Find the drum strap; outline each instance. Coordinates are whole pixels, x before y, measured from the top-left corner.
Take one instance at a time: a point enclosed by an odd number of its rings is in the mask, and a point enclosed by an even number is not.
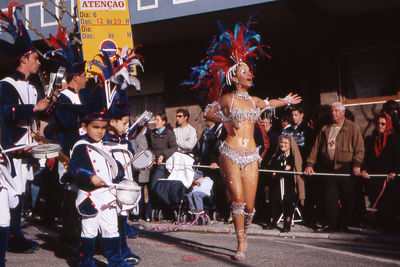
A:
[[[88,142],[89,141],[84,140],[80,140],[76,142],[72,150],[72,154],[76,146],[77,147],[79,145],[83,145],[83,144],[92,149],[105,158],[109,165],[110,164],[113,177],[113,180],[118,174],[118,166],[114,158],[106,152]]]
[[[7,77],[0,81],[3,82],[3,81],[6,82],[10,83],[14,88],[15,88],[18,93],[19,101],[20,99],[21,104],[25,104],[21,96],[21,94],[23,94],[21,90],[22,90],[18,85],[16,81],[13,79],[9,77]]]
[[[1,82],[7,82],[13,86],[17,92],[20,103],[21,104],[32,104],[30,103],[26,103],[24,102],[29,102],[29,94],[28,96],[23,92],[27,90],[21,87],[15,80],[10,77],[7,77],[0,81]],[[26,125],[28,126],[23,125],[19,125],[19,127],[26,128],[28,132],[29,135],[32,130],[35,131],[36,131],[36,122],[34,119],[30,119],[32,120],[29,120],[31,125]]]
[[[16,188],[15,182],[14,181],[6,167],[1,164],[0,165],[0,171],[1,175],[5,178],[5,180],[9,185],[11,188],[15,190]]]
[[[12,173],[11,162],[9,158],[6,153],[2,153],[2,151],[4,151],[3,147],[0,144],[0,148],[1,154],[0,155],[2,158],[1,157],[0,162],[4,161],[6,165],[8,173]]]
[[[131,168],[133,174],[133,168],[131,164],[129,164],[134,157],[132,153],[127,149],[124,148],[120,146],[117,146],[113,147],[112,145],[111,149],[114,157],[118,159],[118,157],[113,153],[120,153],[128,156],[129,160],[128,164],[127,164],[123,166],[124,168],[125,169],[129,167]],[[131,176],[126,173],[125,174],[126,178],[129,178],[130,181],[133,177],[128,177]],[[119,162],[122,164],[123,164],[123,162]]]

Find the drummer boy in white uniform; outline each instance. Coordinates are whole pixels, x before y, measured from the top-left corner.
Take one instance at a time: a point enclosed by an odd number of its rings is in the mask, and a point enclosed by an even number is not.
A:
[[[109,118],[106,112],[96,112],[85,116],[82,125],[87,134],[79,141],[73,147],[69,171],[74,178],[79,188],[78,197],[76,202],[78,211],[82,217],[82,223],[81,240],[79,250],[79,266],[95,266],[93,258],[95,245],[95,241],[99,231],[101,232],[104,253],[108,261],[108,266],[130,266],[121,256],[120,238],[118,228],[117,208],[115,204],[116,198],[106,186],[113,183],[114,180],[120,178],[117,164],[111,154],[111,147],[103,143],[103,139],[109,124]]]
[[[10,2],[9,10],[12,14],[0,13],[0,29],[8,33],[15,39],[12,44],[0,38],[0,49],[14,61],[10,64],[13,68],[14,73],[0,81],[0,115],[4,118],[1,122],[2,126],[3,136],[1,140],[1,144],[5,149],[13,146],[29,144],[33,143],[31,133],[37,131],[37,123],[35,119],[39,114],[46,110],[49,104],[49,99],[40,99],[39,95],[36,89],[29,81],[31,75],[36,74],[41,64],[39,60],[39,55],[34,46],[26,29],[22,20],[18,18],[17,11],[22,9],[22,5],[18,2]],[[12,159],[16,174],[14,179],[18,196],[20,199],[20,204],[11,210],[10,237],[9,235],[8,249],[15,252],[21,252],[30,253],[39,248],[38,243],[25,237],[22,231],[21,222],[22,207],[27,180],[33,180],[33,171],[31,158],[15,153]],[[7,140],[3,137],[10,137]]]
[[[125,178],[130,181],[134,181],[132,166],[129,163],[135,153],[131,142],[128,141],[126,135],[130,119],[130,114],[128,109],[128,105],[123,95],[124,91],[117,95],[117,96],[110,108],[109,112],[111,119],[109,127],[104,139],[106,141],[112,143],[112,153],[114,158],[124,166]],[[130,206],[123,205],[121,213],[118,216],[118,227],[121,239],[121,255],[126,261],[133,265],[140,263],[141,258],[133,253],[128,246],[126,239],[128,226],[127,221],[129,212],[136,206],[128,205]]]

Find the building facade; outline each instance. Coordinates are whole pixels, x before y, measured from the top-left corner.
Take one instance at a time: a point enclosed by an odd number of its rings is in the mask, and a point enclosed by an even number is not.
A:
[[[265,43],[271,46],[272,59],[263,61],[257,66],[252,94],[265,98],[281,97],[292,91],[303,95],[306,112],[310,113],[320,104],[328,104],[334,101],[342,101],[354,113],[356,121],[367,135],[372,129],[373,117],[380,111],[382,103],[389,99],[400,100],[400,38],[396,27],[400,13],[400,2],[395,0],[300,0],[246,0],[129,0],[134,45],[142,44],[143,48],[137,51],[145,57],[145,72],[138,74],[142,82],[142,92],[130,92],[130,106],[135,113],[141,113],[146,109],[157,113],[166,111],[170,121],[174,125],[176,108],[188,106],[191,111],[190,122],[201,132],[201,111],[197,106],[196,93],[178,85],[188,77],[191,66],[198,64],[213,36],[219,32],[216,21],[219,20],[227,25],[232,25],[238,21],[247,22],[250,14],[254,15],[255,23],[250,26],[261,35]],[[51,32],[56,32],[56,22],[41,9],[41,1],[25,0],[24,14],[46,36]],[[65,1],[66,6],[73,11],[77,0]],[[0,1],[0,8],[6,7],[6,1]],[[64,18],[64,24],[71,24],[70,18]],[[0,34],[0,38],[4,38],[5,34]]]

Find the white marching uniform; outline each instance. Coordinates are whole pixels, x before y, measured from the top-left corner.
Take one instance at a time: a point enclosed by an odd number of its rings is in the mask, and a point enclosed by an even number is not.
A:
[[[0,214],[1,212],[0,221],[0,227],[10,227],[10,208],[15,208],[18,204],[19,200],[15,188],[16,186],[13,179],[10,174],[11,172],[11,166],[9,160],[7,156],[3,154],[3,156],[0,165]]]
[[[16,174],[16,177],[14,178],[17,194],[21,194],[25,192],[26,182],[28,181],[32,181],[34,177],[33,173],[33,169],[26,158],[18,159],[12,158]],[[20,80],[16,81],[9,77],[2,80],[7,82],[13,85],[17,91],[19,95],[19,104],[29,104],[36,105],[38,98],[38,94],[36,88],[27,81]],[[32,118],[27,122],[21,122],[17,124],[18,127],[27,129],[25,133],[19,140],[14,143],[15,146],[35,143],[31,135],[32,131],[37,132],[37,124],[36,119]]]
[[[81,237],[88,238],[95,238],[100,230],[102,237],[107,238],[119,237],[117,215],[116,197],[111,191],[111,189],[102,187],[91,191],[86,191],[79,189],[76,201],[76,206],[82,217],[82,228]],[[112,184],[113,180],[117,175],[118,171],[118,165],[112,157],[110,145],[105,145],[102,141],[95,143],[91,143],[85,140],[79,140],[74,146],[72,153],[74,157],[74,152],[78,146],[84,145],[86,148],[86,155],[79,155],[79,157],[89,157],[92,166],[80,166],[80,168],[88,171],[92,171],[94,175],[99,176],[107,184]],[[79,207],[87,198],[89,198],[93,207],[97,210],[97,214],[83,214]]]
[[[68,99],[71,103],[72,104],[77,105],[81,105],[82,104],[78,93],[73,92],[70,90],[66,89],[61,92],[59,98],[62,99],[61,97],[63,96]],[[60,179],[67,171],[64,166],[59,160],[58,163],[58,172]],[[78,189],[75,184],[68,184],[66,189],[72,191],[77,193]],[[86,132],[81,126],[79,129],[79,135],[82,136],[86,134]],[[66,155],[69,157],[72,155],[71,151],[67,152],[71,152]]]

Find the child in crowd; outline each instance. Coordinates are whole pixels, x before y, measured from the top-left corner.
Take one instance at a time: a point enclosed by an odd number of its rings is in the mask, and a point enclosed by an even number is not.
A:
[[[108,266],[112,266],[125,267],[130,266],[121,256],[121,243],[118,228],[118,219],[117,208],[115,204],[116,199],[107,186],[111,184],[121,177],[122,170],[112,156],[111,151],[111,146],[104,143],[103,139],[107,131],[109,124],[109,118],[106,112],[96,112],[85,116],[82,125],[87,134],[79,141],[73,147],[70,165],[70,174],[74,177],[79,188],[78,195],[76,202],[77,209],[82,217],[82,223],[81,240],[79,250],[79,266],[95,266],[93,258],[95,246],[95,241],[99,231],[101,232],[104,253],[108,261]]]
[[[129,112],[125,111],[123,107],[121,109],[115,105],[110,110],[111,119],[108,131],[105,136],[105,140],[114,143],[112,146],[112,154],[115,159],[124,166],[125,176],[129,181],[133,181],[133,170],[131,165],[128,165],[135,152],[133,151],[132,143],[127,140],[126,135],[130,119]],[[118,229],[121,240],[121,254],[123,259],[130,264],[136,264],[140,262],[141,258],[133,253],[128,246],[126,240],[128,231],[136,231],[128,225],[127,221],[129,213],[135,206],[128,206],[124,205],[121,212],[118,216]]]
[[[268,228],[272,229],[276,227],[280,212],[282,209],[284,222],[282,232],[290,232],[292,217],[294,213],[297,201],[296,196],[296,191],[299,195],[299,197],[303,195],[304,191],[304,182],[301,177],[302,176],[283,173],[272,173],[271,200],[272,221]],[[302,160],[300,152],[294,138],[289,135],[282,135],[279,140],[279,146],[269,163],[269,168],[276,170],[301,172]],[[304,202],[304,199],[299,200]]]

